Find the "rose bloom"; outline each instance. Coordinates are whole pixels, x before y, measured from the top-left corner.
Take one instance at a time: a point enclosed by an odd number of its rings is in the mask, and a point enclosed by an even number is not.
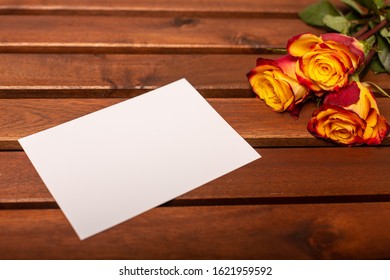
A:
[[[309,90],[298,82],[295,75],[295,67],[296,59],[288,55],[287,55],[275,60],[260,58],[257,61],[257,66],[250,71],[247,76],[253,90],[273,111],[280,112],[289,111],[292,115],[297,115],[299,110],[296,106],[300,103],[308,96]]]
[[[364,53],[362,45],[354,38],[336,33],[330,33],[324,34],[319,37],[309,33],[305,33],[294,37],[289,40],[287,44],[287,50],[291,56],[298,58],[296,65],[296,73],[298,81],[313,91],[318,95],[323,91],[334,91],[347,85],[349,77],[352,74],[361,66],[364,60]]]
[[[390,127],[383,116],[380,115],[377,103],[370,89],[359,82],[352,82],[352,83],[336,92],[332,92],[326,95],[323,105],[314,113],[312,118],[308,124],[308,131],[317,137],[332,141],[339,144],[351,146],[364,144],[371,145],[376,145],[380,144],[390,131]]]

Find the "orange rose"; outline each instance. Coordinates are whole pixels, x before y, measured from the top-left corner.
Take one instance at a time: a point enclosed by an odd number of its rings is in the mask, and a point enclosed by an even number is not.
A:
[[[288,42],[287,47],[289,54],[298,59],[296,65],[296,74],[299,82],[318,94],[321,94],[322,91],[335,91],[347,85],[349,81],[349,76],[355,72],[360,67],[364,60],[364,54],[362,45],[354,38],[335,33],[328,33],[318,37],[312,34],[306,33],[291,38]]]
[[[298,82],[295,75],[295,67],[296,59],[288,55],[275,60],[259,58],[257,61],[257,66],[248,73],[247,76],[254,92],[273,110],[277,112],[281,112],[288,111],[294,115],[297,115],[298,111],[297,105],[303,101],[309,95],[309,90]]]
[[[325,97],[323,105],[314,113],[312,118],[308,124],[308,131],[317,137],[332,141],[336,143],[350,146],[363,144],[372,145],[377,145],[381,143],[384,138],[388,135],[390,128],[384,117],[380,113],[376,101],[370,89],[359,82],[353,82],[346,87],[338,91],[330,93]]]

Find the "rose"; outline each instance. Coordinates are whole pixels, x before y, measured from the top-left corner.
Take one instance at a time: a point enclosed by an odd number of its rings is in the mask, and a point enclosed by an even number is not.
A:
[[[308,124],[308,131],[317,137],[332,141],[336,143],[350,146],[363,144],[372,145],[376,145],[380,144],[390,131],[390,127],[383,116],[380,113],[375,99],[370,89],[359,82],[353,82],[338,91],[332,92],[327,94],[322,105],[318,110],[314,112],[312,117]]]
[[[295,67],[296,59],[288,55],[287,55],[275,60],[260,58],[257,61],[257,66],[250,71],[247,76],[253,90],[273,111],[280,112],[289,111],[292,115],[297,115],[299,110],[297,106],[300,103],[308,96],[309,90],[298,82],[295,75]]]
[[[287,44],[287,50],[291,56],[298,58],[296,65],[296,74],[298,81],[316,93],[317,95],[321,95],[323,91],[334,91],[348,84],[349,76],[355,72],[362,64],[364,60],[364,54],[362,45],[354,38],[336,33],[328,33],[318,37],[309,33],[305,33],[291,38]]]

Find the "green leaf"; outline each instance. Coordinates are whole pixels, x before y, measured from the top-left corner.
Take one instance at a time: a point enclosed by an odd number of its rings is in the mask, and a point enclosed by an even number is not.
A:
[[[328,15],[335,16],[340,16],[343,14],[334,6],[328,1],[322,1],[322,2],[311,5],[304,9],[303,11],[299,13],[299,17],[305,22],[310,25],[316,26],[319,27],[326,27],[325,22],[324,24],[323,18]]]
[[[355,11],[351,10],[351,11],[345,14],[344,13],[344,17],[348,20],[350,24],[349,31],[347,35],[352,36],[354,36],[361,28],[365,26],[365,22],[361,22],[361,20],[363,16],[358,13]]]
[[[374,0],[374,1],[376,4],[378,9],[380,9],[384,7],[384,0]]]
[[[379,15],[379,10],[383,5],[383,1],[381,0],[355,0],[355,2],[356,2],[364,7],[365,7],[372,11],[376,14]]]
[[[349,21],[343,16],[336,16],[326,15],[323,20],[326,26],[340,33],[344,34],[348,34],[348,31],[350,27],[351,26]]]
[[[380,31],[380,35],[385,39],[387,40],[388,44],[390,44],[390,31],[386,28],[382,28]]]
[[[342,0],[343,4],[344,3],[353,9],[361,15],[367,15],[368,13],[368,9],[357,3],[353,0]]]
[[[367,55],[373,47],[376,42],[376,36],[372,35],[374,36],[371,36],[367,39],[364,41],[360,41],[361,45],[362,44],[365,55]]]
[[[379,35],[375,37],[377,37],[378,45],[378,56],[380,61],[385,70],[390,73],[390,44],[381,36]]]
[[[350,12],[344,14],[344,16],[347,20],[352,21],[359,21],[361,19],[361,15],[354,11],[350,11]]]
[[[388,21],[390,21],[390,9],[388,9],[384,11],[386,11],[386,12],[385,16]]]
[[[384,73],[387,72],[386,69],[385,70],[380,62],[378,57],[376,56],[371,62],[369,66],[372,71],[376,74]]]

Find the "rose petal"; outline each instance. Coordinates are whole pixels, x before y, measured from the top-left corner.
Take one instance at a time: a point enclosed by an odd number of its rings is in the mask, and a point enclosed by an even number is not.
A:
[[[324,41],[333,41],[347,46],[352,53],[359,57],[359,60],[362,61],[364,60],[364,53],[363,48],[360,42],[356,39],[352,37],[344,35],[337,33],[328,33],[321,35],[321,37]]]
[[[300,57],[315,48],[318,43],[323,43],[322,39],[310,33],[305,33],[293,37],[289,39],[287,45],[287,49],[289,54],[295,57]]]
[[[375,110],[371,110],[367,123],[367,128],[364,136],[367,140],[367,145],[379,145],[388,134],[389,134],[390,130],[390,126],[386,121],[386,120],[383,115],[378,115],[376,111]]]
[[[278,65],[276,61],[271,59],[268,59],[260,57],[256,60],[256,66],[267,65],[271,65],[277,67],[278,67]]]
[[[324,104],[334,105],[343,107],[347,107],[358,102],[360,95],[360,90],[355,81],[348,86],[336,91],[327,94],[324,100]]]
[[[287,54],[275,60],[275,61],[279,67],[283,70],[284,73],[293,78],[296,79],[295,69],[297,60],[297,58]]]
[[[353,82],[352,85],[356,85],[358,87],[359,93],[359,100],[356,102],[351,104],[351,105],[344,107],[347,109],[353,111],[358,114],[361,118],[366,119],[367,119],[368,116],[371,109],[374,109],[379,116],[379,113],[380,115],[378,106],[375,98],[372,92],[369,87],[364,86],[362,83],[358,82]]]
[[[298,82],[304,86],[316,92],[321,91],[321,89],[315,82],[310,79],[309,78],[304,71],[305,69],[304,63],[305,63],[301,57],[296,65],[295,71]]]

